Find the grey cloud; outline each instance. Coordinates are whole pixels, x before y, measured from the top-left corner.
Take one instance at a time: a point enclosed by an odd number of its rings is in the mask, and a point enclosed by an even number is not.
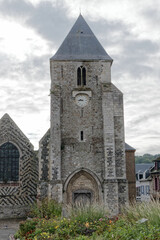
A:
[[[48,80],[50,79],[49,72],[49,53],[48,55],[44,55],[39,57],[32,56],[30,59],[30,57],[25,60],[25,61],[21,63],[20,70],[22,74],[27,74],[27,81],[30,82],[34,83],[35,85],[38,84],[40,83],[38,82],[44,82],[47,78]],[[33,86],[34,88],[34,85]]]
[[[155,24],[159,26],[160,19],[159,8],[155,6],[151,6],[153,7],[149,9],[144,9],[142,13],[145,18],[146,16],[147,21],[149,21],[153,24]]]
[[[89,24],[96,34],[98,36],[100,36],[103,46],[105,46],[107,51],[116,62],[116,64],[113,63],[113,77],[117,78],[119,76],[119,72],[123,73],[129,72],[132,76],[136,78],[140,78],[145,75],[149,76],[149,75],[153,77],[153,72],[154,74],[156,65],[153,69],[150,65],[149,67],[149,62],[154,60],[156,57],[156,55],[160,50],[159,44],[157,42],[153,42],[152,39],[145,39],[141,40],[135,38],[131,32],[131,26],[130,26],[119,21],[111,21],[113,22],[99,20],[101,21],[95,22],[89,22]],[[118,55],[112,55],[109,49],[114,47],[118,47],[121,46],[122,52]],[[101,38],[102,33],[103,37]]]
[[[10,17],[18,18],[20,20],[24,19],[24,18],[29,16],[32,12],[33,11],[33,7],[32,4],[26,1],[20,0],[22,1],[16,0],[11,0],[13,1],[7,0],[2,0],[0,3],[0,14],[2,14],[6,16],[6,17]]]
[[[142,46],[146,44],[146,41],[129,41],[127,44],[121,43],[121,46],[123,46],[123,52],[121,56],[119,59],[118,63],[115,67],[115,72],[118,73],[119,71],[124,72],[128,71],[131,75],[137,78],[141,78],[141,76],[146,75],[148,76],[149,75],[153,77],[153,72],[155,72],[155,68],[154,68],[151,66],[149,66],[149,63],[153,61],[156,56],[156,54],[159,50],[158,45],[148,40],[147,42],[148,46],[148,48],[144,46],[143,48],[139,47],[142,45]]]
[[[23,113],[23,112],[27,114],[30,113],[34,112],[35,114],[35,112],[39,113],[40,112],[38,108],[36,108],[38,107],[34,105],[33,102],[27,102],[27,100],[26,98],[24,103],[22,100],[22,103],[17,102],[16,105],[16,111],[17,109],[19,113]],[[6,109],[12,109],[12,111],[15,107],[15,102],[11,103],[6,106]]]
[[[130,122],[130,124],[132,127],[135,126],[137,127],[137,125],[142,123],[142,124],[147,121],[149,120],[149,119],[148,115],[140,115],[138,116]]]
[[[150,107],[149,109],[147,105],[145,109],[142,108],[142,113],[138,112],[138,114],[134,116],[133,117],[131,121],[130,120],[129,124],[131,128],[136,126],[137,128],[138,124],[142,124],[142,125],[147,122],[148,122],[153,119],[155,121],[160,118],[160,116],[159,112],[155,112],[155,108],[154,111],[150,111]],[[152,131],[153,133],[153,130]]]
[[[71,26],[73,22],[69,19],[67,17],[67,9],[62,0],[58,2],[60,3],[55,6],[54,7],[50,1],[42,2],[41,2],[35,6],[23,0],[19,1],[20,0],[12,0],[14,1],[5,0],[0,4],[1,14],[18,19],[23,18],[23,22],[25,19],[25,24],[34,29],[41,36],[49,41],[51,46],[54,47],[58,47],[60,42],[63,40],[64,36],[68,33],[69,29],[69,26]]]
[[[28,18],[27,24],[34,28],[41,35],[45,38],[50,41],[51,44],[55,43],[56,47],[57,47],[69,30],[68,26],[70,25],[71,21],[66,17],[66,13],[67,9],[63,6],[59,6],[58,8],[51,6],[53,5],[49,2],[41,2],[34,10],[34,15],[33,13],[29,20]]]
[[[159,148],[160,143],[157,143],[156,145],[155,141],[153,145],[152,142],[148,147],[147,145],[143,151],[145,151],[145,153],[151,153],[155,154],[155,153],[159,154],[159,152],[157,152],[157,148],[158,150]]]
[[[2,80],[0,84],[2,93],[1,96],[1,111],[3,115],[3,112],[17,111],[20,113],[26,112],[27,113],[37,112],[38,113],[43,110],[48,109],[49,114],[49,90],[50,86],[49,67],[48,60],[44,55],[41,59],[37,58],[29,59],[22,63],[18,63],[10,59],[10,64],[14,69],[14,64],[17,68],[16,74],[13,74],[15,70],[8,71],[7,68],[8,64],[6,64],[6,74],[4,78],[4,83]],[[5,77],[9,78],[5,84]],[[37,66],[37,60],[40,63]],[[2,100],[5,99],[5,102]],[[45,66],[45,62],[47,62]],[[16,86],[15,84],[16,81]]]
[[[122,39],[124,38],[130,34],[129,31],[129,27],[126,25],[121,21],[107,21],[103,19],[103,20],[96,21],[92,21],[88,20],[87,21],[89,25],[93,31],[94,33],[98,38],[102,42],[103,46],[107,46],[113,45],[118,42],[120,37]]]
[[[152,40],[126,40],[124,43],[125,48],[126,46],[127,52],[128,52],[130,56],[139,56],[141,54],[145,54],[149,55],[151,53],[156,53],[158,51],[159,47],[157,43],[155,42],[150,41]]]
[[[38,57],[35,56],[26,58],[26,60],[24,61],[19,61],[14,58],[1,53],[0,56],[1,65],[0,72],[1,77],[3,76],[4,80],[6,78],[10,78],[11,83],[14,79],[15,80],[21,84],[22,82],[23,77],[26,77],[26,80],[24,84],[29,83],[27,84],[35,83],[31,86],[33,87],[40,82],[43,82],[47,80],[50,81],[49,70],[49,54]],[[8,66],[10,66],[9,72],[8,70]]]
[[[9,73],[8,68],[8,64],[11,60],[12,61],[11,57],[10,57],[3,53],[0,53],[0,60],[1,64],[0,71],[0,76],[3,76],[4,80],[6,76],[7,77]],[[12,65],[11,66],[12,68]]]

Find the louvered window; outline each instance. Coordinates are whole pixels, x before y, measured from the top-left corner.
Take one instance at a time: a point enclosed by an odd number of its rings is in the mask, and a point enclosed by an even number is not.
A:
[[[13,144],[9,142],[7,142],[0,146],[0,181],[2,181],[6,183],[10,181],[18,181],[19,179],[19,152],[16,146]]]
[[[77,72],[77,85],[80,86],[85,86],[86,84],[86,68],[82,66],[80,67],[78,67]]]

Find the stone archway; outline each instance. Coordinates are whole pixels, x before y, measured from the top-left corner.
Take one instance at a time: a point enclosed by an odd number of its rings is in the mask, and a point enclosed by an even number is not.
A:
[[[81,170],[77,172],[72,176],[70,177],[66,184],[66,201],[64,201],[68,204],[84,204],[82,205],[89,203],[99,202],[101,198],[100,194],[101,190],[100,188],[100,184],[98,184],[95,178],[91,174],[84,170]]]

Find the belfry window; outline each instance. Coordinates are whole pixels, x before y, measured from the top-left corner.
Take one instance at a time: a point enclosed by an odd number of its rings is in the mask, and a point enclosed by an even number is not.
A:
[[[80,66],[79,68],[78,66],[77,73],[77,85],[80,86],[85,86],[86,84],[86,68],[82,66]]]
[[[13,144],[9,142],[7,142],[0,146],[0,181],[2,181],[6,183],[9,181],[18,181],[19,179],[19,152],[16,146]]]

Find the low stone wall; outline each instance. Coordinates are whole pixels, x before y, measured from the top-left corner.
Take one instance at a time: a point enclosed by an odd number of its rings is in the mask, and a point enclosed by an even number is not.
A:
[[[0,207],[0,219],[8,219],[21,218],[25,218],[27,214],[29,211],[30,207],[25,205],[21,206],[6,206]]]

